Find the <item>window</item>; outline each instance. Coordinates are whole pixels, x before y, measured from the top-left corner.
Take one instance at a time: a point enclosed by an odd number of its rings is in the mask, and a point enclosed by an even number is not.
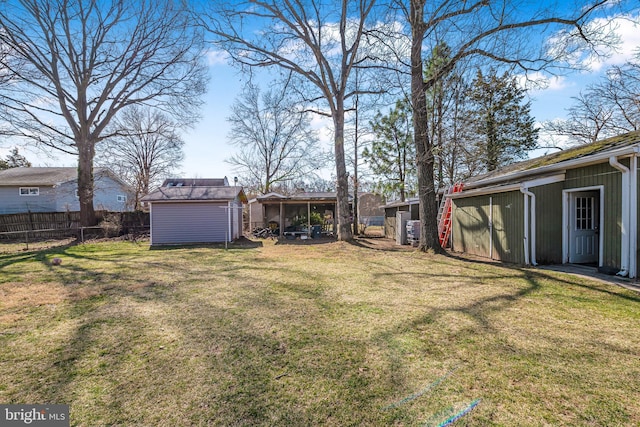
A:
[[[590,230],[594,229],[594,197],[576,197],[576,230]]]
[[[20,196],[38,196],[39,194],[39,187],[21,187],[20,186],[19,191]]]
[[[123,203],[127,201],[127,196],[125,195],[117,195],[117,200],[118,202],[122,202]]]

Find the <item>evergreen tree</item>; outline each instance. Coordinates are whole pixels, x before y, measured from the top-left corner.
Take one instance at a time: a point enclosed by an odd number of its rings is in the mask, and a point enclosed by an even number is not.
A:
[[[11,169],[9,168],[26,167],[31,167],[31,163],[23,156],[19,154],[17,146],[11,150],[10,154],[5,157],[5,159],[0,159],[0,170]]]
[[[476,77],[473,81],[470,94],[470,107],[467,113],[467,118],[469,122],[469,129],[473,138],[477,155],[482,161],[487,171],[493,171],[501,166],[509,164],[526,157],[528,151],[537,147],[538,130],[534,126],[534,120],[530,113],[530,101],[525,101],[526,91],[519,87],[515,78],[507,73],[500,75],[492,68],[486,76],[478,69]]]
[[[433,81],[426,91],[427,110],[429,137],[433,147],[436,185],[441,188],[460,180],[463,180],[474,172],[475,159],[474,154],[470,156],[465,144],[468,139],[465,134],[466,130],[464,125],[465,103],[468,96],[468,83],[464,80],[461,68],[463,64],[459,63],[453,68],[447,67],[451,60],[451,48],[445,43],[440,43],[431,51],[431,55],[425,63],[424,77],[426,82]]]
[[[408,100],[396,101],[395,107],[385,116],[379,111],[370,123],[375,138],[370,147],[365,148],[362,154],[367,160],[374,175],[381,179],[375,187],[385,195],[398,195],[400,200],[404,201],[415,180],[415,150],[412,135],[412,117]]]

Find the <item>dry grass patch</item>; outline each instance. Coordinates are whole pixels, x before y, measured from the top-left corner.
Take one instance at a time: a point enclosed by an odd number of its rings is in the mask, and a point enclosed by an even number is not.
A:
[[[50,402],[71,404],[72,425],[437,425],[482,399],[464,419],[465,425],[638,425],[640,421],[640,323],[639,296],[631,291],[558,273],[470,262],[407,251],[382,251],[370,242],[362,244],[277,245],[267,239],[261,246],[227,250],[217,247],[178,247],[152,251],[145,245],[124,242],[71,246],[43,251],[0,255],[0,360],[0,402]],[[63,258],[62,266],[50,266],[52,256]]]

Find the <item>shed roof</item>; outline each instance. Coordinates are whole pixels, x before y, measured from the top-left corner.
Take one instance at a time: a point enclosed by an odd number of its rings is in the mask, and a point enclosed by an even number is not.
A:
[[[322,202],[326,201],[333,202],[337,200],[337,192],[301,192],[288,196],[277,193],[269,193],[265,195],[259,196],[252,200],[260,203],[269,202],[292,201],[293,202]],[[350,202],[352,200],[352,196],[348,196]]]
[[[18,168],[12,168],[0,171],[0,186],[54,186],[77,180],[78,175],[78,171],[76,167],[20,167]],[[108,168],[99,167],[94,169],[94,176],[107,175],[116,180],[122,183],[120,179],[111,172]]]
[[[161,187],[142,198],[142,202],[185,201],[229,201],[237,199],[246,204],[247,200],[243,188],[238,186],[185,186],[181,187]]]
[[[419,198],[415,197],[411,197],[413,198],[409,198],[402,201],[398,200],[390,202],[383,206],[381,207],[385,209],[389,208],[393,208],[403,206],[410,206],[415,204],[419,204]]]
[[[558,152],[512,164],[498,169],[494,171],[468,179],[464,185],[466,189],[519,181],[528,177],[551,173],[564,169],[575,168],[598,162],[605,161],[608,155],[619,155],[630,154],[634,146],[640,145],[640,131],[636,131],[575,147]]]
[[[186,186],[209,187],[221,187],[229,185],[228,181],[226,177],[222,178],[173,178],[167,179],[163,182],[162,187],[166,187],[179,186],[179,187]]]

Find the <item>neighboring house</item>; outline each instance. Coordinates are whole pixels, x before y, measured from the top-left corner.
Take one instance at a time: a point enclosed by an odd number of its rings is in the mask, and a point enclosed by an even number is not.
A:
[[[524,264],[556,264],[565,263],[588,264],[599,267],[601,271],[632,277],[637,277],[638,253],[637,247],[638,235],[638,156],[640,152],[640,133],[634,132],[515,164],[465,182],[463,192],[452,194],[452,250],[503,261]]]
[[[143,203],[148,203],[150,207],[151,245],[187,244],[194,243],[215,243],[235,240],[242,236],[242,214],[243,204],[248,202],[241,186],[228,186],[228,180],[224,179],[176,179],[166,180],[161,187],[141,199]]]
[[[359,193],[357,202],[358,218],[360,224],[364,224],[368,226],[384,226],[384,218],[385,212],[381,205],[384,205],[384,197],[381,195],[373,193]]]
[[[77,192],[77,167],[22,167],[0,171],[0,214],[7,214],[29,212],[56,212],[79,211],[79,202]],[[94,208],[98,210],[117,211],[127,211],[134,196],[133,191],[111,171],[106,168],[94,168]]]

